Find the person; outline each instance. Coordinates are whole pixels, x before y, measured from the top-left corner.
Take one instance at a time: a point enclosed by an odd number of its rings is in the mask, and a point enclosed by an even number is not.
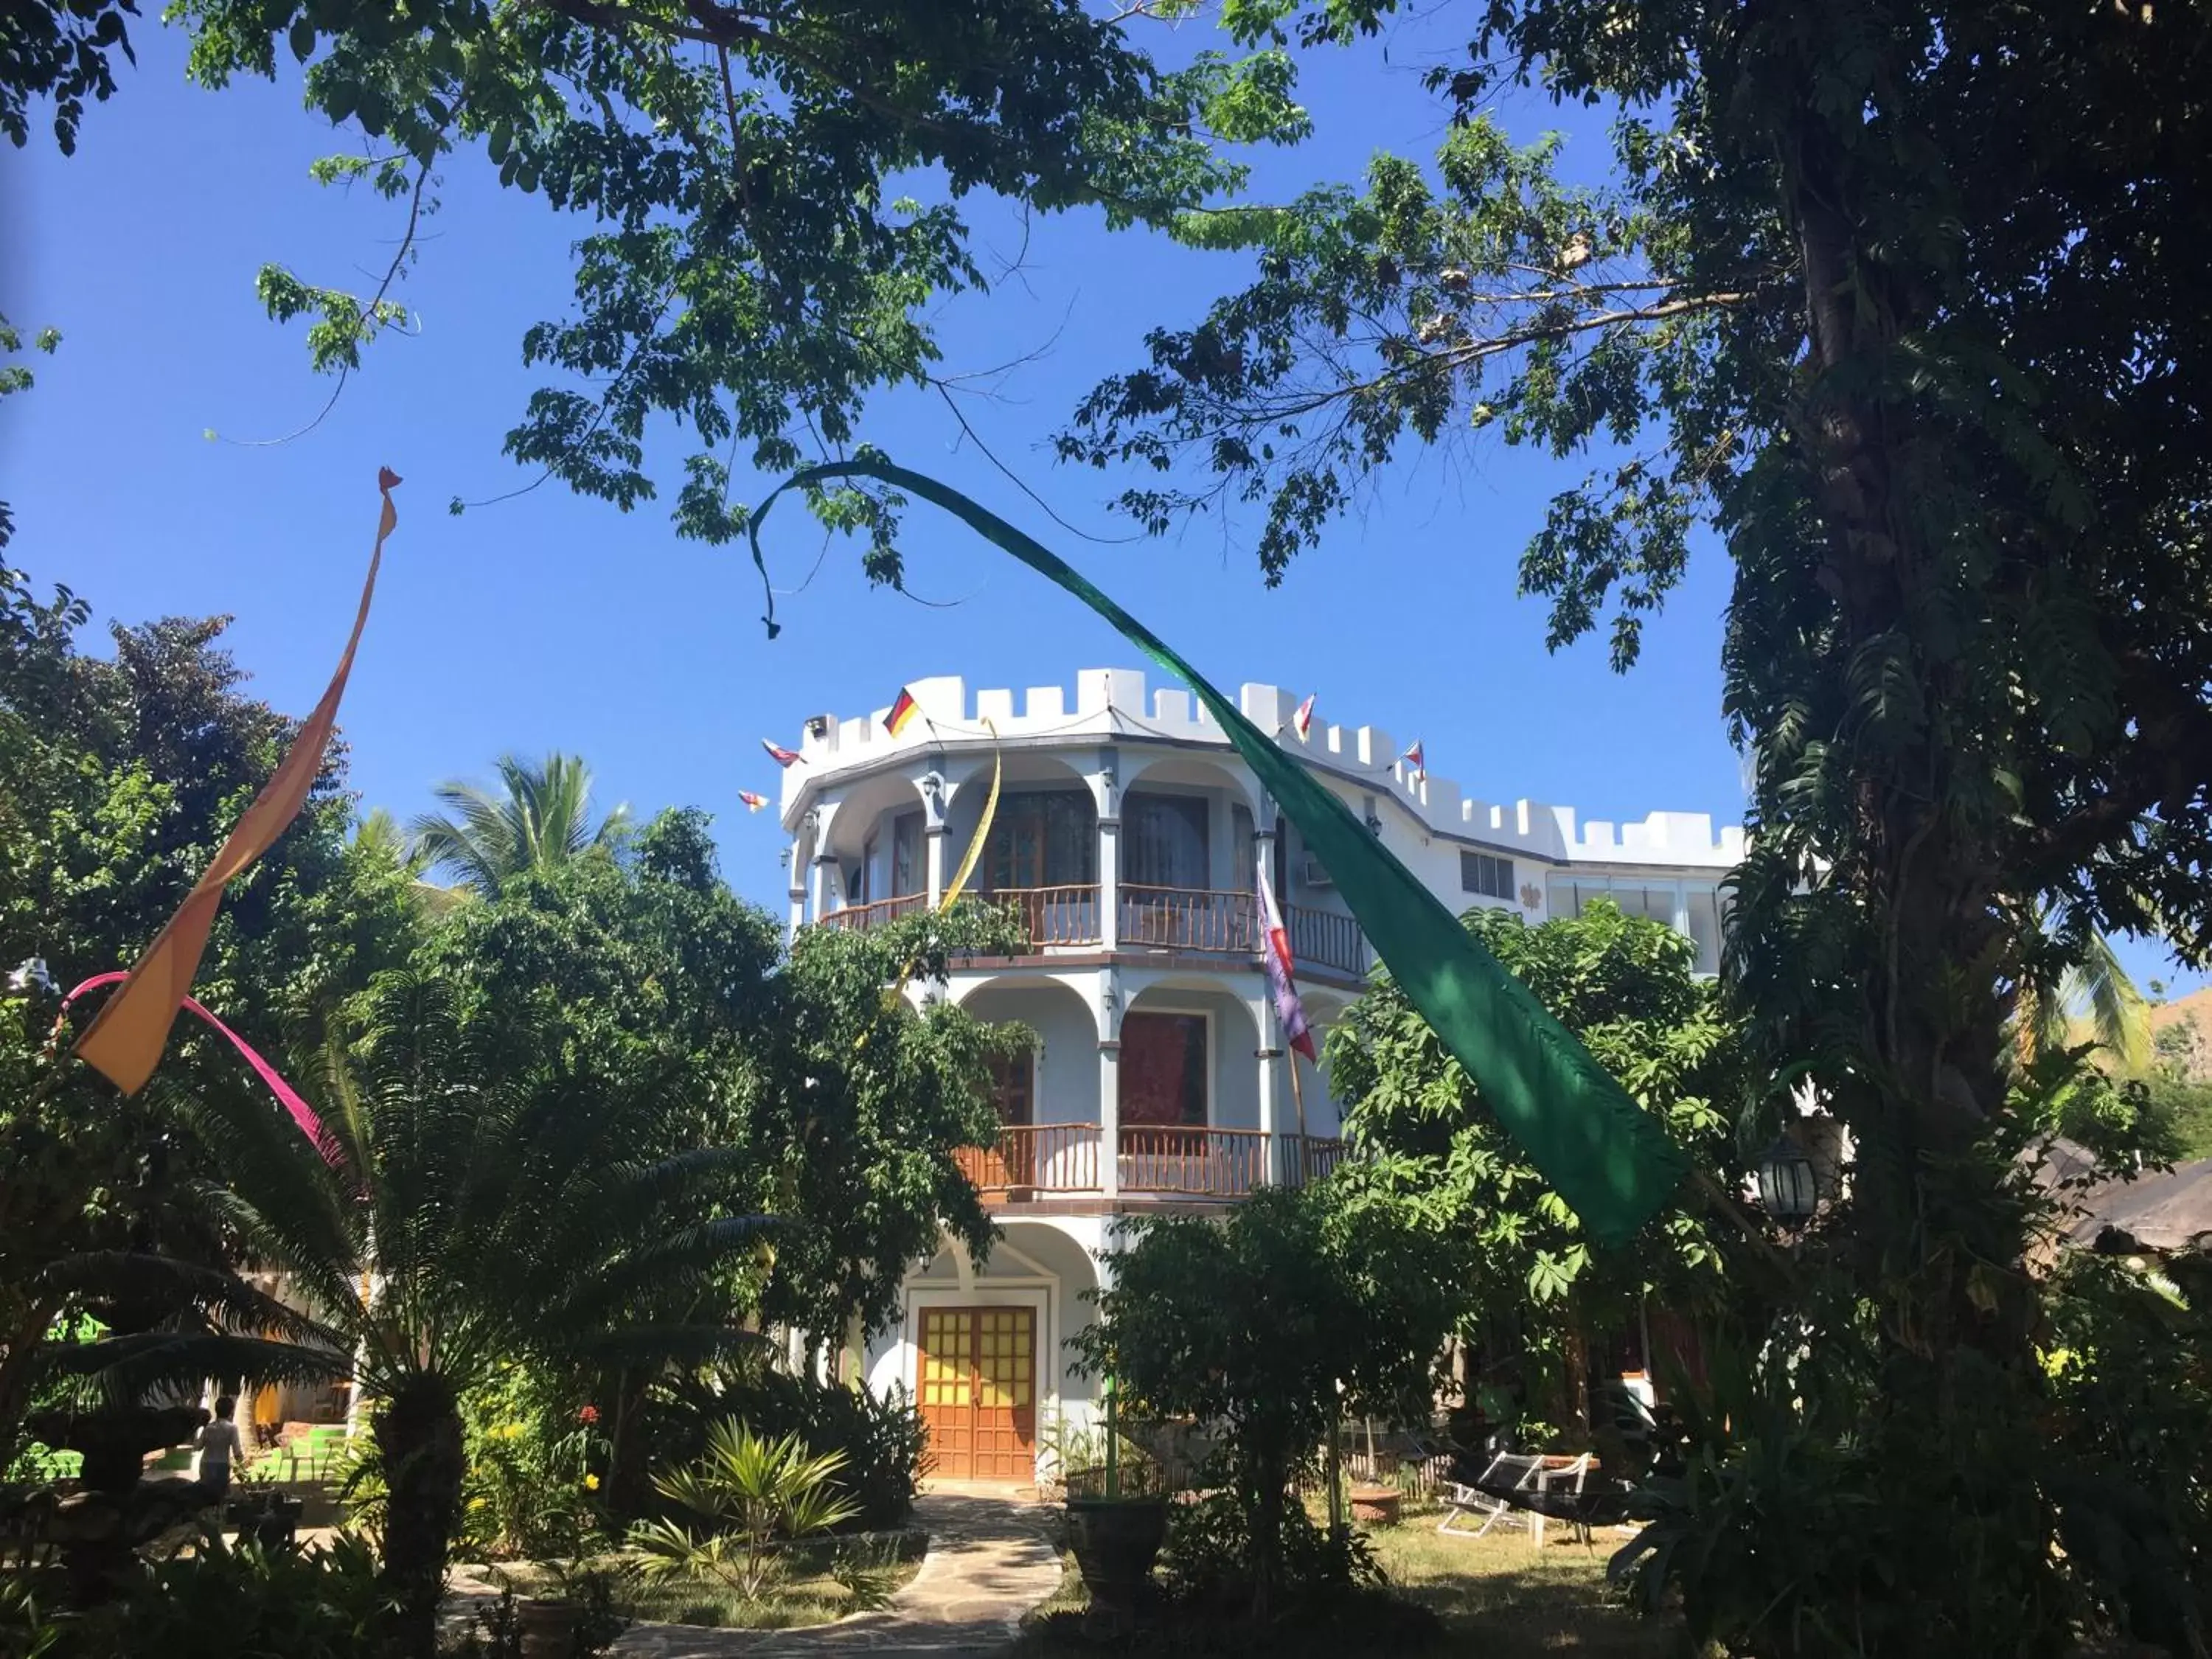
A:
[[[222,1498],[230,1486],[233,1462],[242,1454],[240,1436],[234,1420],[237,1402],[234,1395],[225,1394],[215,1401],[215,1418],[199,1430],[194,1442],[199,1451],[198,1479],[211,1499]]]

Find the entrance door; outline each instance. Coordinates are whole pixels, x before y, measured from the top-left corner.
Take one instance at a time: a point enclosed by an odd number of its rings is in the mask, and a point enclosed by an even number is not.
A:
[[[947,1478],[1028,1482],[1034,1478],[1036,1450],[1035,1310],[1025,1307],[924,1309],[921,1314],[920,1407],[929,1433],[936,1474]]]

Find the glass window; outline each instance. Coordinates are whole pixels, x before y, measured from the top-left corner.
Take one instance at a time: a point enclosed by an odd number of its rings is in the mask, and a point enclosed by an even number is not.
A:
[[[899,897],[923,892],[926,885],[926,868],[922,848],[923,835],[923,814],[918,811],[899,814],[894,821],[889,896]]]
[[[1132,1012],[1121,1022],[1118,1095],[1120,1121],[1124,1126],[1204,1126],[1206,1121],[1207,1023],[1203,1015]]]
[[[1460,858],[1462,891],[1508,901],[1515,896],[1513,861],[1509,858],[1462,849]]]
[[[1718,896],[1714,890],[1692,890],[1687,896],[1691,936],[1697,947],[1695,971],[1700,974],[1717,974],[1719,969],[1721,925]]]
[[[984,867],[987,883],[993,891],[1091,884],[1096,881],[1097,829],[1095,806],[1087,789],[1024,792],[1002,799],[987,848]]]
[[[1035,1056],[1026,1051],[1018,1055],[994,1060],[991,1063],[994,1102],[1000,1123],[1006,1125],[1026,1125],[1033,1122]]]
[[[1125,879],[1135,884],[1200,890],[1209,886],[1207,801],[1200,797],[1133,793],[1127,798],[1124,812]]]

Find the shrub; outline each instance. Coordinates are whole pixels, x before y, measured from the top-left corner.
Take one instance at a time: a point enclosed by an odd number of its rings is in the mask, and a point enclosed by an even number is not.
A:
[[[771,1440],[737,1421],[724,1421],[711,1428],[706,1455],[678,1471],[655,1477],[655,1486],[662,1496],[710,1529],[702,1533],[672,1520],[641,1522],[633,1529],[630,1540],[650,1577],[719,1579],[745,1601],[757,1601],[781,1573],[780,1543],[830,1530],[853,1519],[858,1507],[832,1484],[844,1465],[839,1454],[811,1455],[795,1434]]]
[[[235,1659],[241,1655],[283,1655],[285,1659],[378,1659],[383,1652],[377,1626],[390,1607],[374,1554],[359,1538],[346,1534],[330,1545],[302,1553],[233,1547],[211,1533],[196,1543],[193,1554],[145,1565],[115,1601],[88,1614],[40,1615],[33,1600],[19,1592],[12,1614],[0,1613],[0,1654],[9,1659],[110,1659],[118,1655],[160,1656],[160,1659]]]
[[[657,1463],[690,1462],[706,1454],[710,1430],[718,1422],[736,1419],[765,1439],[794,1436],[810,1455],[842,1459],[830,1483],[854,1507],[846,1526],[860,1530],[890,1531],[904,1524],[927,1467],[927,1433],[919,1412],[902,1388],[886,1396],[780,1372],[757,1363],[665,1382],[655,1392],[647,1435]]]
[[[515,1366],[466,1401],[468,1471],[465,1484],[461,1544],[487,1559],[566,1558],[577,1555],[607,1531],[598,1498],[609,1453],[595,1406],[572,1404],[572,1397],[527,1368]]]

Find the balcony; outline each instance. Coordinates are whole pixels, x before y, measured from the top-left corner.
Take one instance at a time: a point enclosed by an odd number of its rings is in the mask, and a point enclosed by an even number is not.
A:
[[[1120,1130],[1116,1177],[1121,1195],[1219,1200],[1243,1199],[1274,1176],[1275,1184],[1300,1185],[1322,1178],[1341,1161],[1346,1149],[1339,1139],[1241,1129],[1133,1126]],[[1020,1202],[1047,1195],[1096,1195],[1101,1194],[1101,1127],[1094,1122],[1005,1126],[994,1146],[963,1148],[955,1154],[960,1169],[988,1202]]]
[[[1118,890],[1119,945],[1123,948],[1255,958],[1261,949],[1257,898],[1250,892],[1122,884]],[[979,900],[1013,910],[1033,951],[1103,944],[1102,891],[1095,883],[1000,890],[977,895]],[[1371,958],[1364,934],[1352,917],[1334,912],[1291,905],[1285,918],[1294,957],[1301,968],[1319,968],[1359,978],[1366,975]],[[864,932],[920,911],[927,902],[921,895],[910,895],[830,911],[819,926]]]

